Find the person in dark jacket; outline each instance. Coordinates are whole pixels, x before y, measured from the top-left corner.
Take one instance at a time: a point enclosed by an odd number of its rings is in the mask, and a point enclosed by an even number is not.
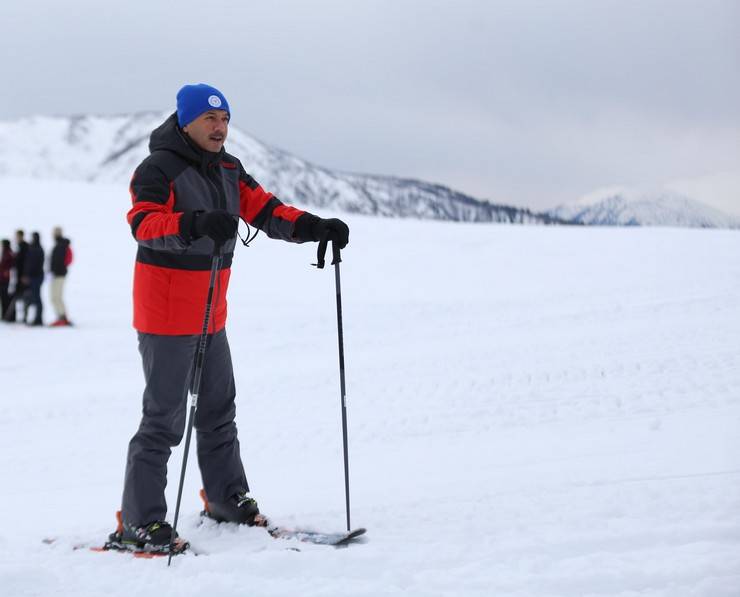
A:
[[[10,300],[9,286],[11,277],[11,273],[15,260],[15,255],[12,250],[9,239],[2,239],[2,252],[0,258],[0,315],[3,319],[10,305],[11,299]]]
[[[64,288],[69,266],[72,262],[73,257],[69,239],[65,238],[60,227],[53,228],[53,236],[55,240],[55,244],[52,250],[50,261],[50,270],[52,275],[51,288],[51,301],[57,317],[56,321],[50,325],[54,327],[67,326],[72,325],[67,316],[67,312],[64,300]]]
[[[4,320],[8,322],[15,322],[17,319],[17,303],[22,304],[24,308],[23,315],[23,321],[26,322],[26,313],[24,297],[27,287],[24,281],[24,269],[29,245],[24,238],[24,231],[20,229],[16,231],[15,239],[16,243],[15,262],[14,266],[15,272],[15,283],[13,292],[10,298],[10,303],[3,315]]]
[[[45,254],[40,242],[40,236],[38,232],[32,232],[32,241],[29,246],[24,265],[22,279],[27,288],[26,310],[24,317],[24,321],[30,325],[35,326],[39,326],[43,325],[43,305],[41,297],[41,289],[44,279],[44,270]],[[35,307],[35,316],[32,322],[27,321],[28,315],[28,311],[31,306]]]
[[[128,546],[166,551],[173,531],[166,521],[167,507],[165,499],[167,464],[171,449],[182,440],[186,419],[186,401],[194,370],[194,358],[202,329],[213,251],[221,254],[195,419],[197,451],[207,515],[216,520],[248,524],[260,522],[257,502],[251,497],[240,454],[235,417],[235,383],[226,332],[226,298],[239,218],[273,238],[298,243],[326,238],[344,247],[349,241],[349,228],[339,219],[324,219],[287,205],[261,187],[244,169],[239,160],[224,150],[231,113],[225,96],[213,87],[202,84],[185,86],[177,93],[177,111],[150,135],[150,154],[135,170],[130,189],[133,206],[126,217],[138,246],[133,281],[134,317],[145,376],[142,419],[138,430],[129,443],[119,524],[114,537]]]

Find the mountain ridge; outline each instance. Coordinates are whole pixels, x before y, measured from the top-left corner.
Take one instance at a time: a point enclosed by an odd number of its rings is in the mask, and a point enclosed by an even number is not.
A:
[[[267,143],[232,125],[226,145],[226,150],[240,159],[249,173],[267,189],[288,203],[302,207],[360,214],[464,222],[492,223],[707,227],[740,228],[740,220],[688,197],[665,189],[650,191],[620,187],[597,190],[576,201],[541,212],[473,197],[442,184],[408,177],[335,170],[316,164]],[[70,116],[38,115],[0,122],[0,176],[27,178],[96,181],[128,185],[135,168],[148,155],[149,136],[172,112],[148,110],[125,114],[81,114]]]
[[[575,202],[559,206],[547,212],[556,217],[571,220],[585,225],[610,226],[669,226],[699,228],[740,228],[740,219],[730,215],[678,192],[662,188],[654,189],[622,187],[610,187],[589,193]]]
[[[288,202],[302,206],[373,215],[468,222],[494,222],[540,224],[560,224],[569,223],[555,216],[522,208],[481,200],[441,184],[403,177],[338,171],[317,165],[266,143],[232,125],[226,145],[226,150],[241,159],[249,173],[267,189]],[[128,183],[135,168],[148,154],[149,134],[172,112],[143,111],[130,114],[107,115],[91,114],[68,116],[31,116],[11,121],[0,121],[0,175],[22,177]]]

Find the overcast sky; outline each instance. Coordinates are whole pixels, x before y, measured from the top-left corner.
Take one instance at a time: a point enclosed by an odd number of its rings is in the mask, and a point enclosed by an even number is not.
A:
[[[728,210],[740,212],[740,197],[729,192],[740,168],[740,0],[657,1],[333,0],[210,3],[192,1],[121,0],[112,3],[89,0],[3,0],[0,10],[0,119],[10,119],[31,114],[116,113],[174,107],[176,90],[185,83],[206,82],[220,88],[232,106],[232,123],[266,142],[329,168],[414,177],[441,183],[482,198],[539,209],[575,199],[600,187],[619,185],[657,186],[680,180],[706,196],[707,184]]]

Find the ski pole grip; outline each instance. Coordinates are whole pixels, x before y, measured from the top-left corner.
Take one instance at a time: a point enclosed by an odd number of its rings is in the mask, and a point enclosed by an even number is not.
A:
[[[333,239],[332,244],[333,258],[331,264],[334,265],[340,263],[341,261],[340,249],[338,241],[334,240]]]
[[[323,269],[325,265],[325,257],[328,245],[328,233],[325,233],[320,240],[317,251],[317,263],[312,264],[319,269]]]

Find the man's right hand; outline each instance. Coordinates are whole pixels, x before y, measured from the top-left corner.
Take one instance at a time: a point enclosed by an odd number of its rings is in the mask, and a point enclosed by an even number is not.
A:
[[[218,246],[235,237],[238,225],[238,221],[234,215],[224,210],[216,210],[208,212],[195,212],[192,227],[193,236],[196,238],[203,236],[209,236]]]

